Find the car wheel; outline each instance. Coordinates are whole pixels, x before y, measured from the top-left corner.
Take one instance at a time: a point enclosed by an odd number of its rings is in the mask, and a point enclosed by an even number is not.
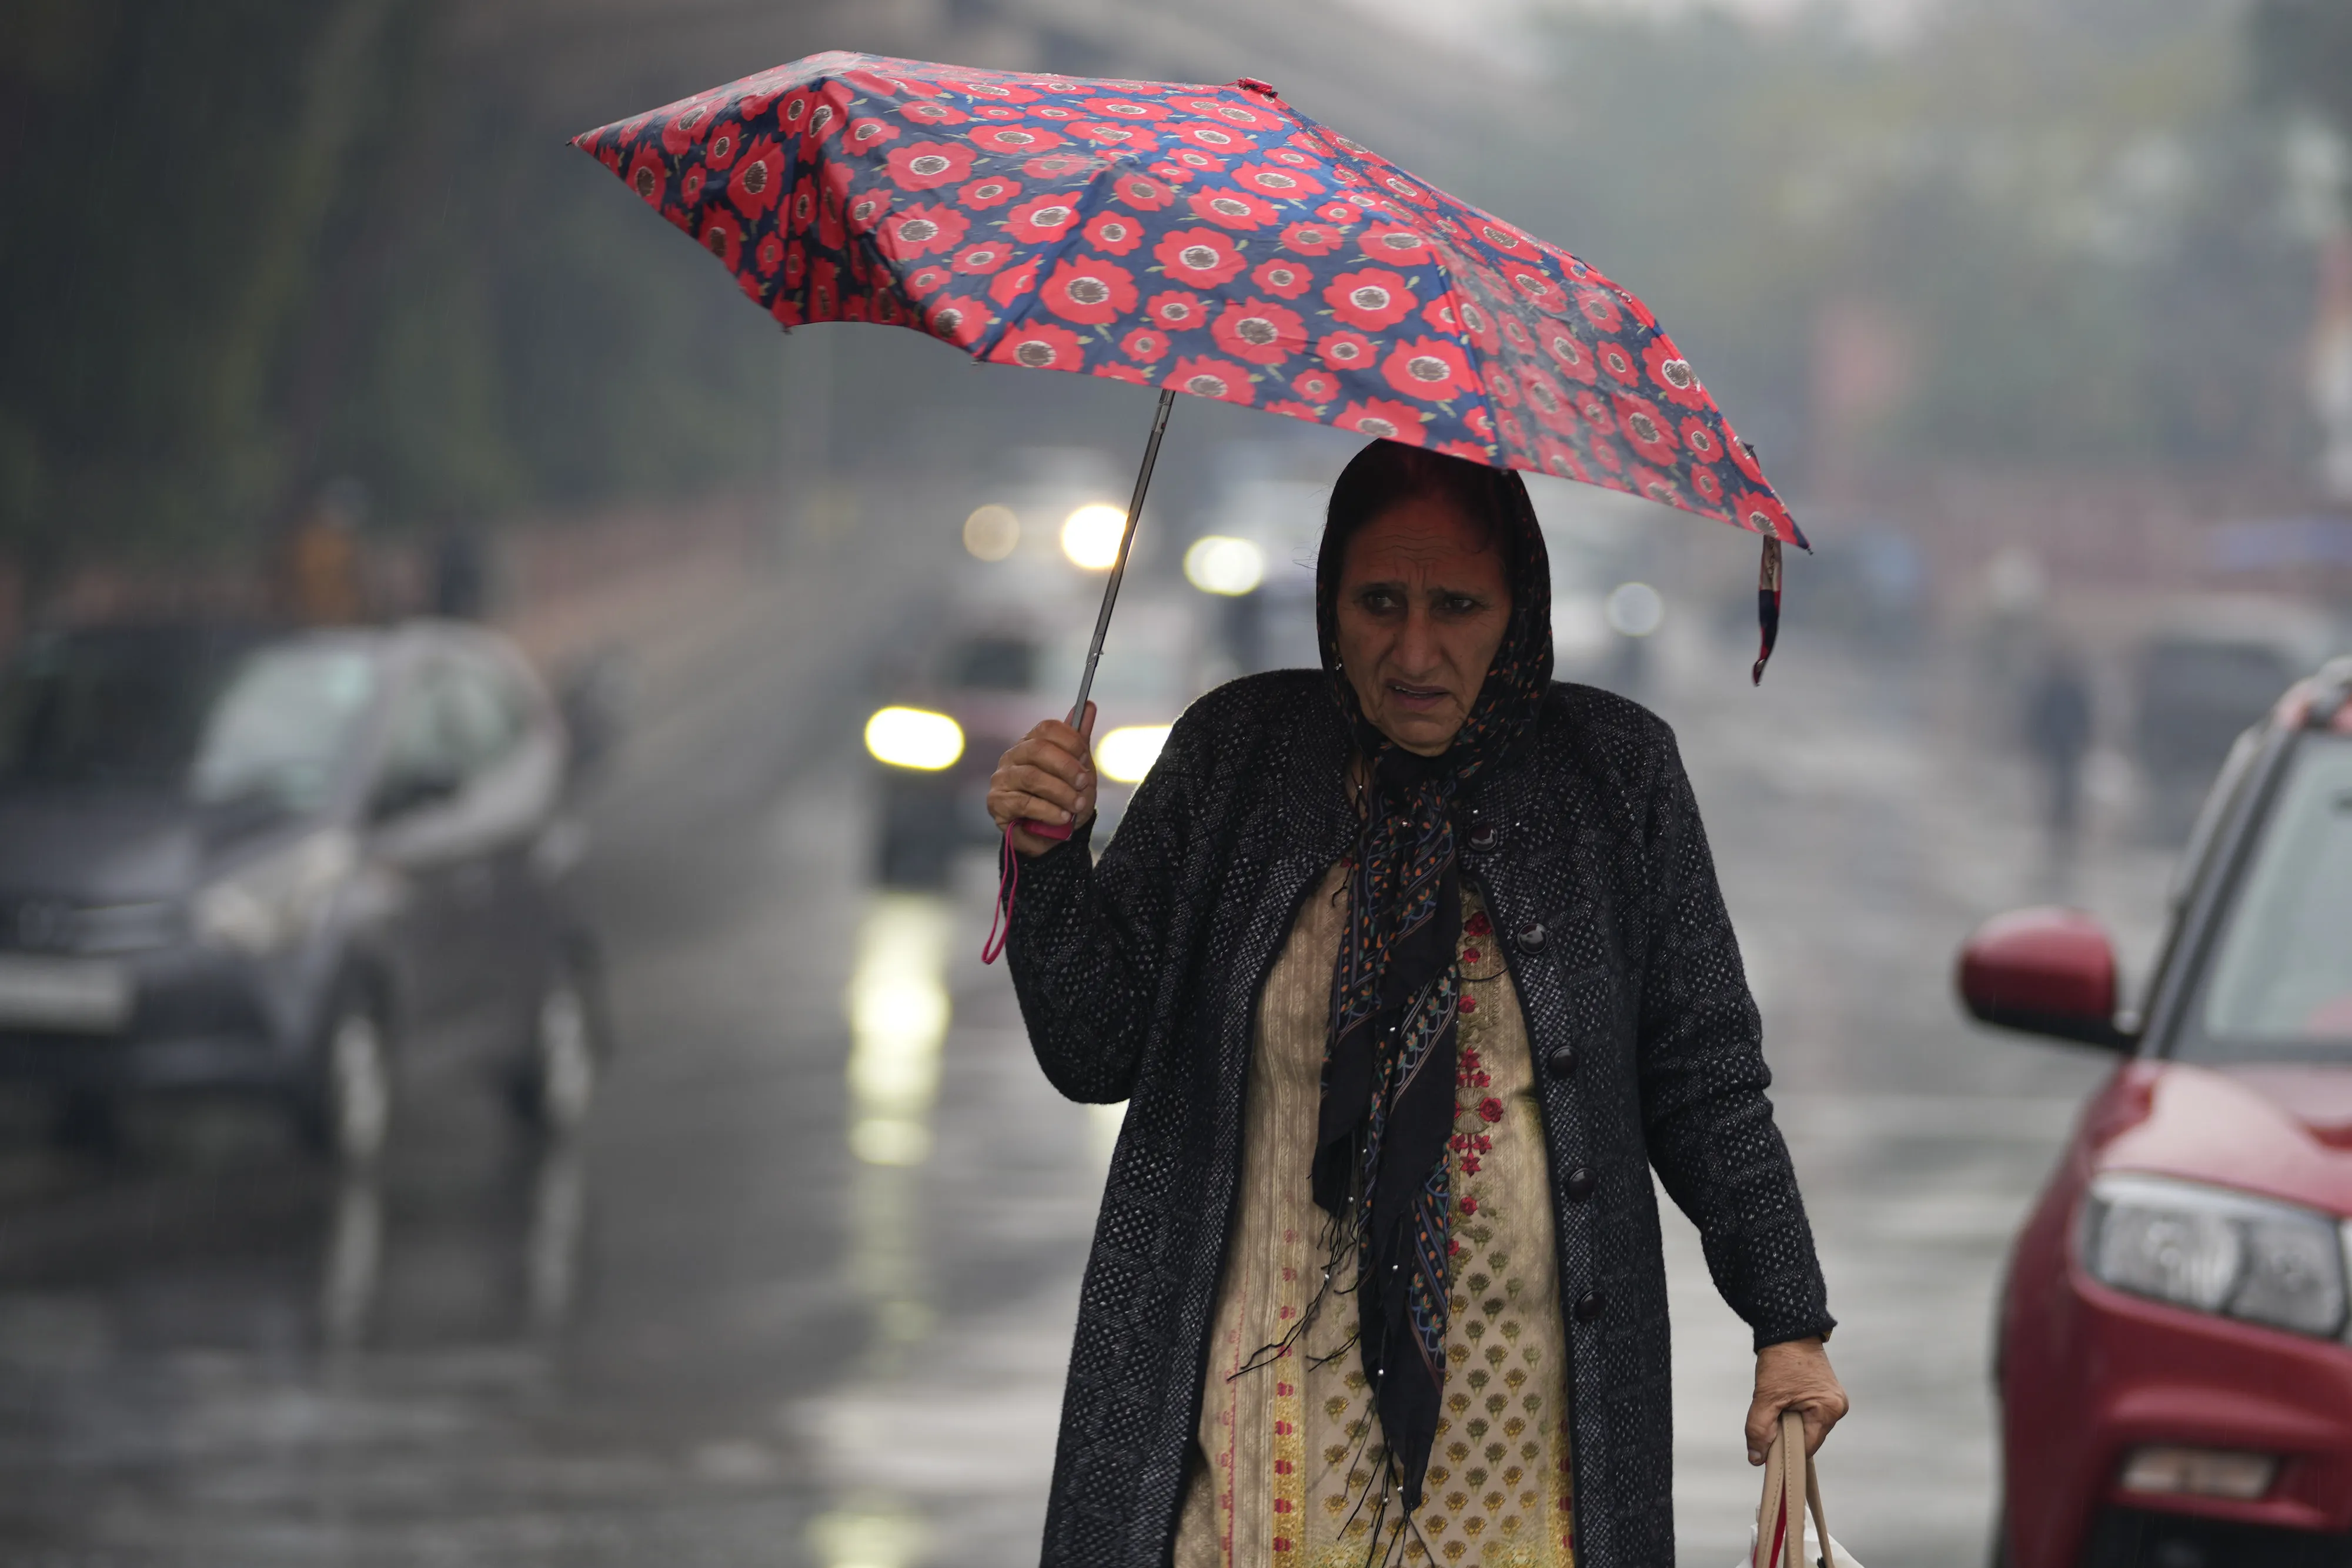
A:
[[[322,1035],[311,1082],[299,1112],[300,1131],[312,1151],[342,1166],[370,1165],[383,1154],[391,1134],[394,1091],[390,1040],[380,1009],[362,995],[355,994],[338,1003]]]
[[[570,1134],[584,1124],[593,1106],[602,1071],[597,1009],[592,986],[583,964],[568,959],[560,963],[540,996],[531,1018],[528,1054],[513,1091],[511,1104],[520,1121],[555,1135]]]

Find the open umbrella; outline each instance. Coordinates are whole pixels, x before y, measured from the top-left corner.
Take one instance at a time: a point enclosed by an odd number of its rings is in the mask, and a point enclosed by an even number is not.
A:
[[[655,209],[709,249],[779,324],[857,319],[920,329],[989,362],[1094,375],[1162,390],[1070,721],[1082,716],[1173,397],[1181,392],[1632,493],[1760,534],[1759,682],[1778,634],[1781,541],[1809,548],[1756,460],[1645,305],[1577,256],[1445,193],[1291,108],[1264,81],[1214,87],[998,72],[836,51],[812,56],[575,138]]]

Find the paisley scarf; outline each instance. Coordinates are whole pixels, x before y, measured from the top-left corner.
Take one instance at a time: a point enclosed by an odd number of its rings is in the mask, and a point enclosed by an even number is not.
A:
[[[1447,1150],[1455,1120],[1457,964],[1460,905],[1454,807],[1472,780],[1500,767],[1533,726],[1552,673],[1549,566],[1543,538],[1519,475],[1488,468],[1472,481],[1488,491],[1495,546],[1503,549],[1513,604],[1507,630],[1467,720],[1444,755],[1426,758],[1396,746],[1370,725],[1339,664],[1336,633],[1340,555],[1328,532],[1318,569],[1318,620],[1322,662],[1352,728],[1370,783],[1349,886],[1349,908],[1336,967],[1312,1178],[1314,1201],[1345,1225],[1357,1248],[1360,1349],[1406,1511],[1417,1509],[1443,1396],[1452,1251]]]

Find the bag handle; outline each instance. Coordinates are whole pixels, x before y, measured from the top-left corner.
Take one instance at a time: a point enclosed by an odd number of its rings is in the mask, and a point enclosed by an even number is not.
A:
[[[1768,1455],[1751,1568],[1835,1568],[1817,1476],[1811,1456],[1806,1453],[1802,1415],[1791,1408],[1781,1411],[1778,1438]],[[1809,1507],[1820,1542],[1822,1558],[1818,1563],[1804,1563],[1803,1521]]]

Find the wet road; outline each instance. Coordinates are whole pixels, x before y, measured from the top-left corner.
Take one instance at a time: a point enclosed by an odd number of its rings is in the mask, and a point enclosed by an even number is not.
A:
[[[609,947],[620,1056],[594,1124],[577,1150],[541,1150],[507,1134],[487,1097],[443,1091],[409,1103],[397,1155],[369,1183],[322,1177],[229,1111],[145,1125],[119,1166],[58,1161],[14,1141],[0,1157],[0,1564],[818,1564],[830,1568],[1033,1563],[1076,1279],[1114,1121],[1056,1099],[1031,1065],[1003,977],[976,963],[990,889],[982,863],[944,898],[868,891],[853,649],[824,628],[862,622],[874,607],[796,603],[786,583],[716,615],[648,678],[663,693],[599,807],[588,892]],[[1947,983],[1952,946],[1978,916],[2050,893],[2021,773],[1973,741],[1958,680],[1791,648],[1754,694],[1737,651],[1667,644],[1654,697],[1681,731],[1765,1011],[1782,1104],[1843,1324],[1832,1349],[1858,1406],[1825,1463],[1837,1531],[1872,1567],[1979,1563],[1992,1498],[1985,1334],[2004,1242],[2101,1065],[2083,1055],[1986,1037],[1955,1020]],[[1727,1563],[1741,1551],[1755,1484],[1738,1447],[1748,1369],[1745,1332],[1711,1296],[1694,1237],[1673,1219],[1683,1552],[1691,1563]],[[2084,860],[2074,895],[2116,918],[2129,953],[2151,947],[2162,857],[2116,842]]]

